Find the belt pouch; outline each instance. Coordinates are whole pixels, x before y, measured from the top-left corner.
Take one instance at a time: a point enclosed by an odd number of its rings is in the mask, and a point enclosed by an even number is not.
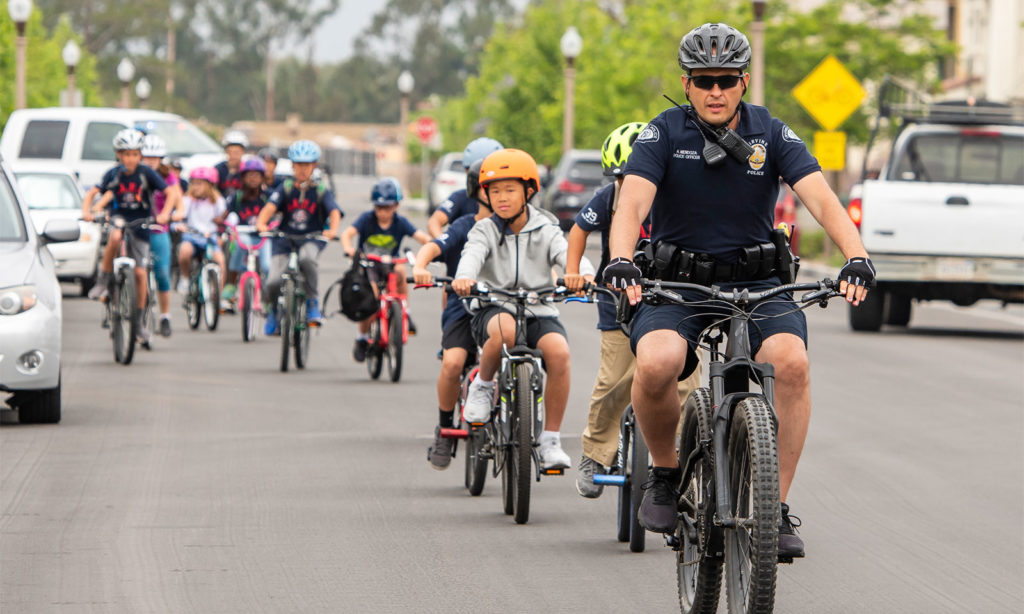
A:
[[[694,253],[683,250],[680,250],[678,257],[678,263],[675,272],[675,281],[684,282],[691,282],[694,263]]]
[[[761,251],[758,245],[741,248],[738,271],[736,280],[750,280],[757,279],[756,276],[760,267]]]
[[[780,279],[781,283],[786,284],[795,282],[799,268],[799,257],[795,256],[791,250],[789,241],[785,230],[777,228],[771,231],[771,236],[772,242],[775,246],[775,270]]]
[[[698,254],[694,257],[693,272],[693,283],[701,285],[709,285],[714,281],[715,265],[715,261],[709,254]]]
[[[776,249],[774,243],[765,243],[758,246],[760,250],[760,260],[758,270],[756,275],[756,279],[765,279],[771,276],[775,267],[776,257]]]
[[[673,259],[678,251],[677,247],[671,244],[665,242],[661,242],[656,245],[654,252],[653,265],[653,271],[655,278],[661,279],[665,279],[667,275],[671,274],[672,269]]]

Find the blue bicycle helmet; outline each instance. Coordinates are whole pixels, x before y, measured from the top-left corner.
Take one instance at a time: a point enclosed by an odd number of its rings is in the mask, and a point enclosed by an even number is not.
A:
[[[299,140],[292,144],[288,150],[288,157],[292,162],[301,163],[306,163],[317,162],[321,156],[321,149],[317,144],[309,140]]]
[[[481,137],[470,142],[465,149],[463,154],[462,161],[464,168],[468,171],[473,164],[479,160],[483,160],[489,154],[504,148],[502,144],[494,139],[486,137]]]
[[[403,197],[402,189],[398,180],[392,177],[384,177],[376,182],[373,187],[371,193],[371,201],[374,206],[387,206],[399,204]]]

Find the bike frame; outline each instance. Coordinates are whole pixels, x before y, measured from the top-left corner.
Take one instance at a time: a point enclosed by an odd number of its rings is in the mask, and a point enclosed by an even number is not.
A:
[[[259,270],[259,252],[267,241],[267,237],[260,237],[259,241],[253,246],[245,245],[239,238],[240,228],[233,228],[231,232],[233,240],[236,246],[246,251],[246,269],[241,275],[237,285],[241,290],[249,279],[253,279],[255,283],[255,291],[252,308],[262,314],[262,280]],[[238,297],[238,305],[240,310],[245,308],[245,298],[243,293],[239,292]]]
[[[408,310],[407,295],[398,293],[398,277],[394,270],[393,265],[408,263],[408,258],[394,258],[390,256],[380,256],[373,254],[364,254],[365,260],[385,265],[388,269],[387,277],[382,284],[381,280],[376,281],[379,292],[379,305],[378,312],[373,316],[381,321],[381,346],[386,347],[389,342],[390,329],[388,312],[390,303],[399,303],[402,320],[402,345],[406,344],[408,340]]]

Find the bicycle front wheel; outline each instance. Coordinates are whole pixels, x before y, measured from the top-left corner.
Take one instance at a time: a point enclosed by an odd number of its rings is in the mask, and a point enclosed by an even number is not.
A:
[[[126,365],[130,364],[133,358],[138,331],[136,314],[138,310],[136,303],[136,294],[134,272],[129,269],[122,269],[118,271],[115,283],[115,296],[116,300],[112,325],[115,360],[120,363]]]
[[[629,480],[629,460],[632,454],[631,445],[631,440],[627,433],[629,417],[625,411],[620,420],[619,442],[620,448],[618,459],[618,470],[621,475],[627,476],[626,482],[618,489],[617,516],[617,541],[622,542],[629,542],[631,537],[632,523],[631,513],[633,508],[632,499],[632,490]]]
[[[296,311],[297,317],[294,331],[295,361],[297,368],[304,369],[308,363],[308,359],[310,343],[310,328],[308,318],[306,300],[299,300]]]
[[[295,285],[293,280],[287,279],[283,285],[281,292],[280,320],[281,349],[280,356],[280,370],[283,372],[288,372],[290,343],[292,339],[294,325],[293,321],[294,313],[294,293]]]
[[[256,280],[252,277],[247,277],[242,289],[242,300],[241,317],[242,337],[244,342],[249,342],[255,340],[257,323],[256,318],[255,302],[256,298]]]
[[[369,375],[374,380],[378,379],[382,371],[383,365],[383,361],[381,343],[381,323],[379,317],[375,317],[371,320],[366,358],[366,363]]]
[[[219,275],[216,269],[211,266],[203,268],[204,299],[203,308],[204,321],[209,331],[215,331],[219,320],[220,298]]]
[[[389,331],[388,336],[388,370],[391,381],[397,383],[401,377],[403,353],[403,332],[402,313],[400,304],[396,301],[392,301],[389,305],[388,310],[389,315],[388,320]]]
[[[533,442],[532,426],[533,422],[533,406],[534,396],[531,387],[531,377],[534,366],[530,363],[522,363],[514,367],[516,372],[512,410],[510,415],[512,452],[509,456],[509,463],[512,469],[514,519],[517,524],[525,524],[529,517],[530,491],[532,478]]]
[[[630,441],[630,455],[628,484],[631,492],[630,519],[630,550],[637,553],[645,551],[646,530],[639,524],[639,509],[643,496],[643,485],[647,478],[649,471],[649,454],[647,446],[640,431],[631,405],[626,408],[628,431],[628,437]]]
[[[778,527],[780,511],[779,476],[777,447],[771,410],[762,398],[752,397],[739,402],[734,410],[728,443],[728,452],[730,467],[729,484],[737,526],[725,531],[726,582],[729,611],[733,614],[773,612],[778,558]]]
[[[715,498],[713,485],[714,465],[711,446],[712,402],[708,388],[698,388],[691,393],[684,404],[678,454],[680,466],[684,466],[692,453],[700,447],[702,442],[708,442],[698,458],[688,481],[682,484],[682,515],[686,518],[679,521],[675,536],[680,545],[676,553],[677,583],[681,614],[714,614],[718,608],[722,576],[721,533],[713,524]]]

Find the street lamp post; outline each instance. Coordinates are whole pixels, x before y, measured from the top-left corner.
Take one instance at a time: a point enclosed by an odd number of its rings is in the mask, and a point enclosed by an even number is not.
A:
[[[78,45],[73,39],[69,39],[62,50],[62,58],[67,68],[68,88],[65,102],[65,106],[77,106],[76,94],[75,69],[81,58],[81,51]]]
[[[26,76],[26,51],[27,43],[25,35],[25,28],[32,11],[32,0],[8,0],[8,9],[9,15],[16,26],[16,70],[15,93],[15,109],[23,109],[26,105],[26,92],[25,88]]]
[[[123,57],[117,66],[116,71],[117,76],[121,84],[121,97],[120,104],[121,108],[130,108],[129,85],[133,78],[135,73],[135,68],[131,61]]]
[[[409,100],[410,95],[414,88],[415,84],[414,78],[408,70],[404,70],[397,79],[397,87],[401,95],[400,102],[400,120],[399,140],[402,151],[402,155],[406,160],[406,183],[407,189],[411,187],[411,176],[412,178],[411,165],[408,161],[408,149],[407,145]]]
[[[752,0],[754,19],[750,26],[752,42],[751,75],[751,103],[763,106],[765,102],[764,97],[764,45],[765,23],[763,19],[767,0]]]
[[[574,62],[582,50],[583,40],[575,26],[569,26],[560,40],[560,49],[566,61],[565,72],[565,105],[563,117],[563,141],[562,148],[563,154],[573,148],[574,134],[574,93],[575,71]]]
[[[135,92],[138,99],[140,108],[146,108],[146,102],[151,94],[152,90],[151,84],[146,77],[143,77],[136,83]]]

